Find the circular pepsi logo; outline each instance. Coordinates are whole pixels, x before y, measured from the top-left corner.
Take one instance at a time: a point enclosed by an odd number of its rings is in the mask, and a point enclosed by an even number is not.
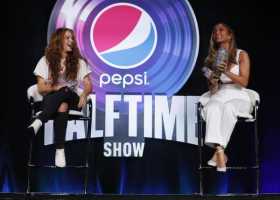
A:
[[[121,93],[164,94],[169,96],[173,95],[182,88],[189,78],[195,66],[199,48],[199,33],[196,19],[192,8],[187,0],[129,0],[122,1],[114,0],[58,0],[55,5],[50,18],[48,30],[48,38],[57,28],[66,27],[73,29],[75,33],[78,45],[82,54],[87,60],[92,70],[92,80],[93,86],[98,98],[102,98],[102,94],[111,93]]]
[[[92,48],[98,57],[104,62],[110,66],[121,69],[129,69],[134,68],[142,64],[150,58],[155,49],[157,41],[157,34],[156,27],[152,19],[147,12],[140,7],[129,3],[117,3],[109,6],[100,11],[92,23],[90,36]]]

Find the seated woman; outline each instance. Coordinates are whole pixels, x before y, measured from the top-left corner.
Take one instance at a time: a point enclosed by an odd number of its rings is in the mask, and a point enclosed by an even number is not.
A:
[[[249,115],[251,105],[249,96],[245,89],[248,84],[250,69],[250,62],[248,54],[244,50],[237,49],[234,32],[229,26],[223,23],[219,23],[214,26],[210,40],[209,53],[205,61],[205,65],[210,69],[207,71],[214,72],[213,68],[219,69],[222,73],[217,82],[217,77],[213,73],[208,77],[209,89],[210,91],[203,96],[203,103],[204,107],[202,111],[202,116],[206,122],[205,144],[216,149],[212,158],[208,161],[208,165],[217,167],[217,171],[224,172],[226,171],[227,156],[225,155],[224,151],[228,144],[237,120],[237,116],[241,116],[245,117]],[[217,53],[220,48],[226,49],[228,53],[228,59],[224,61],[218,66],[213,66],[217,57]]]
[[[72,30],[67,28],[59,28],[52,35],[49,43],[45,51],[45,55],[40,59],[34,71],[37,78],[37,84],[39,93],[43,95],[42,111],[39,115],[28,128],[28,131],[31,136],[35,136],[43,123],[47,122],[50,118],[54,119],[54,130],[56,150],[55,159],[55,165],[59,167],[65,167],[66,165],[64,147],[68,116],[69,109],[80,110],[85,106],[88,94],[92,91],[92,86],[90,76],[91,71],[80,53]],[[83,83],[83,91],[79,96],[77,90],[80,83]]]

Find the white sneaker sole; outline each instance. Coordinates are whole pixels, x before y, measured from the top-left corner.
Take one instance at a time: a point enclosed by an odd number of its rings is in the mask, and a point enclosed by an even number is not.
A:
[[[217,168],[216,170],[219,172],[226,172],[227,170],[227,168],[225,167],[220,167],[222,168],[218,167]]]
[[[218,164],[214,161],[213,160],[209,160],[207,163],[209,166],[216,167],[217,165]]]

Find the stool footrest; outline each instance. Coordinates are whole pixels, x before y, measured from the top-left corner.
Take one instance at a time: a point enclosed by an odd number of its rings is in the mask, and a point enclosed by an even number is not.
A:
[[[255,169],[259,169],[259,166],[230,166],[232,167],[227,167],[227,169],[232,170],[242,170]],[[202,166],[198,168],[200,169],[198,170],[209,169],[213,169],[216,167],[206,166]]]
[[[67,168],[89,168],[89,166],[87,165],[66,165],[66,166],[62,168],[58,167],[54,165],[42,165],[28,164],[28,167],[32,167],[43,168],[60,168],[60,169]]]

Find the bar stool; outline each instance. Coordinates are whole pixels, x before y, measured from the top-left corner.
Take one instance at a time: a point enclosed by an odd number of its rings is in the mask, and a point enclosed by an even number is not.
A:
[[[87,103],[85,107],[82,111],[70,110],[69,111],[69,116],[68,121],[75,120],[82,120],[87,122],[86,141],[86,148],[85,163],[82,165],[66,165],[65,169],[66,168],[72,168],[81,169],[81,168],[85,170],[83,193],[86,194],[87,192],[88,185],[89,167],[89,154],[91,141],[90,138],[91,123],[92,115],[92,103],[91,98],[88,98]],[[27,95],[29,103],[31,110],[31,120],[33,121],[38,115],[41,112],[40,109],[43,98],[41,94],[38,91],[37,84],[30,86],[27,91]],[[32,168],[41,168],[58,168],[54,165],[37,165],[32,163],[33,140],[31,138],[29,148],[29,153],[27,167],[27,186],[26,193],[29,194],[31,193],[31,189],[30,187],[31,181],[30,179]],[[79,89],[78,91],[79,95],[81,93],[81,89]]]
[[[256,170],[255,177],[256,175],[256,194],[259,194],[260,180],[260,175],[259,152],[259,148],[258,125],[258,111],[260,102],[260,98],[259,94],[255,91],[250,89],[245,89],[245,90],[248,94],[250,98],[252,107],[251,112],[251,116],[247,118],[242,117],[238,117],[238,119],[237,123],[243,123],[241,122],[249,123],[253,123],[254,127],[254,137],[255,161],[255,165],[253,166],[241,166],[227,167],[227,169],[239,170],[243,170],[254,169]],[[203,126],[205,122],[202,117],[201,113],[203,108],[203,105],[205,105],[205,101],[207,94],[208,93],[204,93],[200,98],[197,104],[197,129],[198,143],[199,165],[199,185],[200,195],[204,195],[203,180],[203,172],[205,169],[209,169],[212,167],[208,166],[204,166],[203,163],[203,149],[204,139]]]

